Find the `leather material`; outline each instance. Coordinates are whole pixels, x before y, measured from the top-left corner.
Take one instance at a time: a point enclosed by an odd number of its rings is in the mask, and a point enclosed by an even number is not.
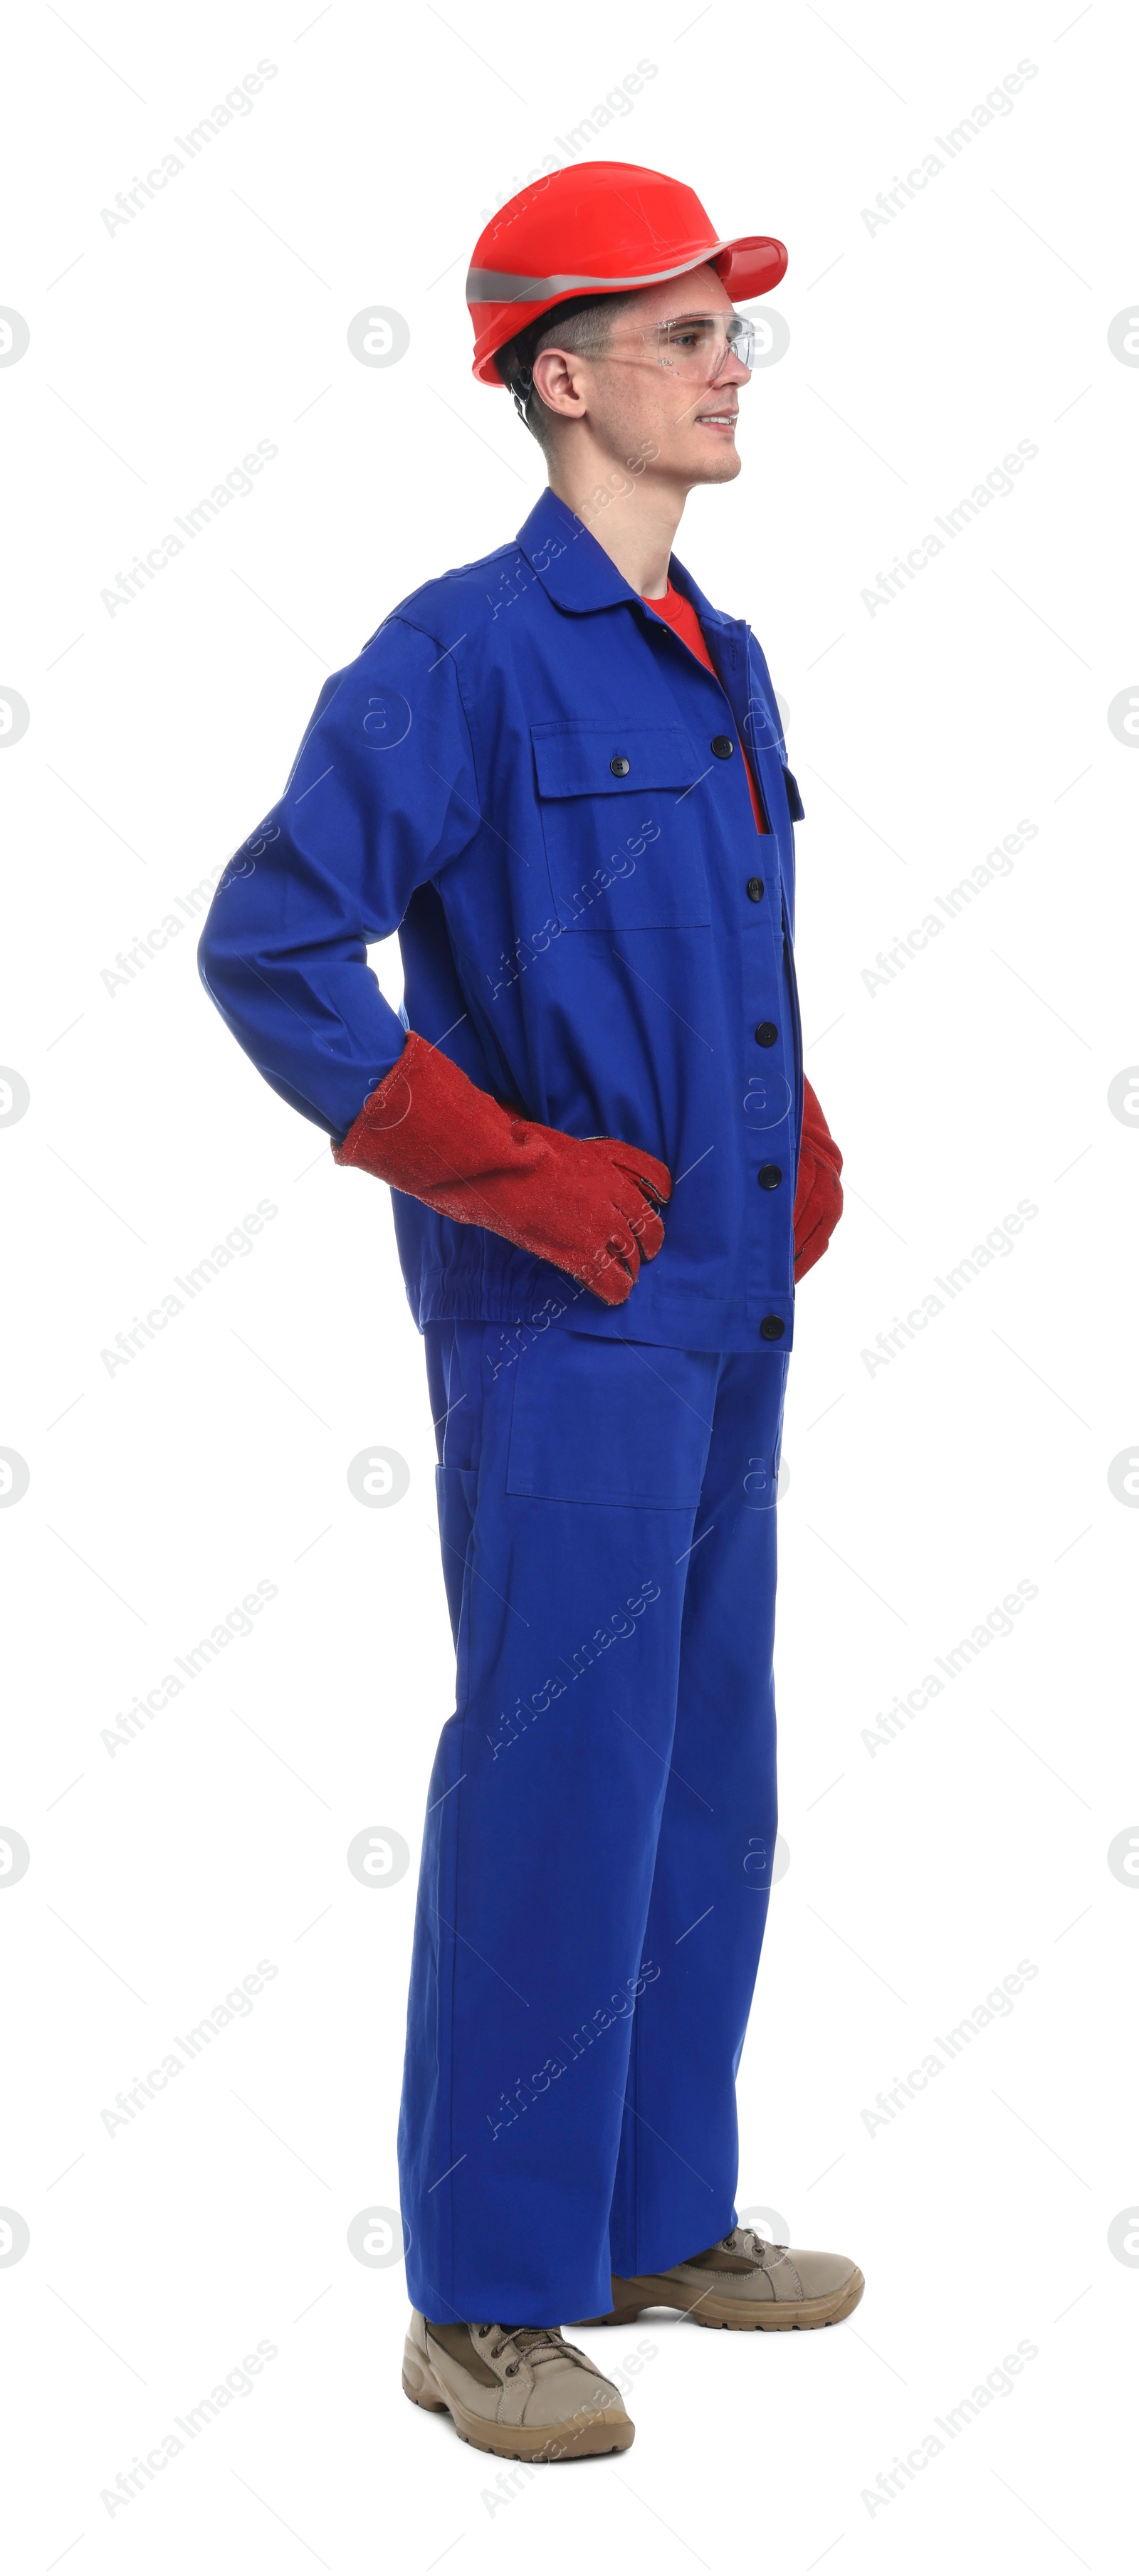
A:
[[[484,2358],[478,2347],[475,2329],[466,2324],[432,2323],[428,2323],[427,2330],[432,2343],[439,2346],[483,2387],[499,2392],[501,2383],[499,2375]]]
[[[662,1162],[632,1146],[604,1138],[582,1140],[514,1115],[412,1030],[397,1063],[372,1093],[341,1144],[332,1146],[337,1164],[361,1167],[454,1221],[484,1227],[567,1272],[609,1306],[623,1305],[638,1277],[641,1261],[654,1259],[665,1238],[658,1207],[671,1197],[672,1179]]]
[[[785,2266],[793,2269],[798,2285],[798,2295],[805,2299],[829,2296],[848,2280],[854,2267],[847,2257],[835,2254],[787,2249],[784,2256]],[[772,2267],[772,2280],[777,2298],[784,2296],[785,2292],[780,2283],[778,2267]]]
[[[663,2272],[642,2278],[636,2285],[613,2279],[614,2304],[620,2305],[623,2291],[634,2288],[644,2293],[651,2282],[671,2286],[686,2294],[703,2291],[737,2300],[765,2303],[795,2304],[835,2295],[853,2278],[856,2268],[852,2260],[842,2255],[771,2245],[748,2228],[736,2228],[716,2245]]]
[[[750,2275],[758,2269],[757,2260],[727,2250],[721,2243],[717,2245],[694,2256],[683,2266],[675,2268],[687,2270],[709,2270],[721,2274]]]
[[[414,2311],[408,2340],[432,2371],[441,2388],[471,2414],[488,2423],[552,2431],[565,2428],[601,2410],[615,2408],[621,2418],[625,2412],[618,2392],[578,2347],[567,2344],[557,2330],[472,2323],[431,2323]]]
[[[843,1156],[831,1133],[812,1085],[804,1079],[804,1113],[798,1177],[794,1207],[795,1280],[797,1284],[824,1254],[843,1211],[843,1194],[839,1177],[843,1166]]]

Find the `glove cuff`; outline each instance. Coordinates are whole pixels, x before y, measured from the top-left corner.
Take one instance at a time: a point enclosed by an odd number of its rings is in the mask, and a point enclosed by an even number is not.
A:
[[[500,1231],[482,1185],[523,1161],[527,1128],[468,1078],[456,1064],[412,1030],[399,1059],[372,1092],[342,1142],[331,1147],[336,1163],[363,1169],[460,1222],[490,1224]]]

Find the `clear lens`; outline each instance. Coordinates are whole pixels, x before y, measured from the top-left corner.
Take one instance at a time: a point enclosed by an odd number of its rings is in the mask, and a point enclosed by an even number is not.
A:
[[[652,332],[644,335],[644,347],[680,378],[709,382],[720,372],[729,354],[748,370],[752,367],[756,334],[750,317],[720,314],[711,316],[683,316],[664,321]]]

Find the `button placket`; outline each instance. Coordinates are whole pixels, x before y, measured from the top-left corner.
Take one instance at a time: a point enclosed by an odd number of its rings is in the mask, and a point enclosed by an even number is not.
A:
[[[762,875],[754,874],[743,879],[742,890],[749,905],[760,906],[779,890],[777,877],[770,884]],[[786,1173],[783,1165],[768,1161],[755,1170],[755,1184],[760,1190],[772,1195],[782,1187]],[[758,1319],[759,1339],[768,1347],[784,1341],[789,1327],[782,1316],[769,1314]],[[753,1041],[764,1050],[779,1046],[781,1031],[776,1021],[762,1020],[753,1025]],[[723,732],[709,738],[712,758],[726,763],[733,759],[737,746],[736,736]],[[753,1255],[760,1254],[770,1220],[761,1219],[754,1201],[748,1232],[752,1239]],[[769,790],[757,758],[755,764],[757,788],[766,814],[770,819]],[[769,818],[771,838],[767,846],[773,867],[778,868],[778,842]],[[766,942],[754,952],[750,936],[745,941],[745,954],[767,957]],[[761,919],[745,915],[750,933],[761,930]],[[657,628],[658,643],[662,633],[671,632],[660,622]],[[739,709],[734,710],[738,722]]]
[[[754,1182],[759,1191],[772,1196],[782,1188],[785,1176],[784,1164],[768,1160],[754,1170]],[[775,1020],[762,1019],[753,1024],[752,1041],[765,1052],[779,1047],[781,1036],[780,1026]],[[788,1327],[783,1316],[768,1314],[759,1318],[758,1329],[761,1342],[772,1347],[785,1339]],[[778,1216],[773,1209],[772,1219],[761,1218],[753,1200],[753,1215],[749,1229],[755,1254],[762,1259],[770,1225],[774,1223],[778,1234]],[[747,894],[752,901],[760,900],[765,890],[762,880],[747,880]],[[753,887],[758,887],[758,895],[753,892]],[[757,919],[755,929],[761,928]]]
[[[759,874],[747,877],[742,885],[748,904],[760,905],[778,897],[778,841],[771,801],[771,789],[761,754],[775,745],[768,727],[761,741],[754,744],[753,765],[757,788],[772,836],[764,851],[770,860],[769,881]],[[759,1319],[758,1330],[761,1343],[772,1347],[784,1341],[790,1328],[782,1315],[766,1314]],[[755,1171],[755,1186],[772,1195],[784,1186],[786,1164],[766,1162]],[[753,1027],[753,1042],[765,1050],[779,1047],[782,1027],[773,1020],[758,1020]],[[754,1200],[749,1230],[755,1253],[765,1241],[767,1225],[779,1222],[775,1209],[770,1220],[761,1218]],[[733,737],[725,733],[711,739],[713,757],[729,760],[737,746]],[[746,728],[739,737],[740,743],[753,741]],[[760,930],[760,921],[749,917],[749,929]],[[745,941],[745,953],[754,955],[750,938]],[[740,708],[733,709],[739,727]]]

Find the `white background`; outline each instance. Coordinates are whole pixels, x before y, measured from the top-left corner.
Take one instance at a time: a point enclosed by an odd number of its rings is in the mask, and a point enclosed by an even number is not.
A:
[[[1107,2244],[1139,2183],[1123,2102],[1137,1908],[1106,1850],[1139,1816],[1124,1628],[1139,1522],[1108,1488],[1108,1465],[1135,1442],[1133,1136],[1106,1093],[1135,1059],[1132,755],[1106,713],[1133,686],[1135,370],[1111,354],[1107,329],[1134,294],[1134,28],[1123,8],[676,8],[257,7],[25,9],[9,32],[4,300],[29,321],[28,354],[0,374],[7,499],[0,679],[31,711],[4,755],[6,928],[1,1056],[30,1086],[29,1109],[0,1132],[6,1189],[3,1442],[29,1464],[28,1493],[0,1515],[7,1603],[4,1821],[31,1847],[26,1875],[0,1887],[7,2092],[0,2189],[31,2243],[0,2275],[14,2569],[576,2567],[584,2551],[727,2569],[753,2549],[779,2570],[1120,2564],[1121,2383],[1139,2277]],[[724,233],[771,230],[787,241],[789,353],[745,394],[741,479],[692,502],[677,550],[715,602],[755,624],[786,702],[801,788],[799,960],[810,1073],[846,1154],[846,1219],[801,1295],[787,1421],[778,1668],[786,1845],[741,2078],[741,2208],[773,2208],[800,2242],[854,2253],[869,2285],[853,2321],[818,2336],[714,2336],[662,2318],[592,2346],[607,2364],[647,2341],[632,2453],[496,2489],[494,2465],[401,2397],[402,2273],[353,2259],[350,2220],[397,2200],[394,2140],[415,1866],[429,1765],[452,1695],[422,1358],[398,1275],[385,1192],[347,1176],[239,1054],[197,984],[191,930],[111,989],[103,971],[224,859],[278,795],[317,690],[412,585],[511,537],[540,489],[541,460],[506,401],[473,383],[462,277],[482,222],[642,58],[656,68],[628,116],[583,147],[683,175]],[[279,449],[254,486],[114,616],[99,595],[261,439]],[[264,1958],[278,1975],[179,2080],[110,2135],[99,2114]],[[101,1735],[260,1580],[278,1588],[252,1630],[118,1751]],[[1038,835],[935,944],[871,992],[862,973],[1025,816]],[[1040,453],[902,593],[872,615],[861,594],[1023,439]],[[254,1245],[113,1374],[100,1354],[264,1198],[277,1209]],[[262,2340],[278,2349],[254,2385],[113,2515],[100,2495]],[[110,233],[100,214],[264,57],[277,76],[154,200]],[[862,1734],[1022,1580],[1038,1589],[1017,1622],[884,1747]],[[1024,1958],[1039,1972],[926,2091],[871,2131],[861,2114]],[[862,1355],[1023,1198],[1039,1212],[914,1341],[872,1373]],[[1036,77],[885,225],[862,215],[1024,58]],[[1036,2348],[1017,2381],[873,2512],[864,2494],[1020,2343]],[[347,1489],[347,1462],[374,1442],[402,1453],[412,1482],[398,1509],[364,1510]],[[370,297],[407,317],[411,349],[388,370],[358,363],[345,334]],[[414,1864],[398,1884],[364,1887],[345,1864],[350,1838],[373,1825],[402,1834]]]

